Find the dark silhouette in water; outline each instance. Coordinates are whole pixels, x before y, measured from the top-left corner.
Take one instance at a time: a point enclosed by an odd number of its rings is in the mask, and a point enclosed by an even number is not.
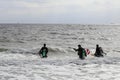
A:
[[[78,49],[72,48],[76,51],[77,51],[80,59],[85,59],[85,56],[87,56],[84,48],[81,47],[81,45],[78,45]]]
[[[99,57],[103,57],[105,55],[102,55],[107,53],[104,53],[101,47],[99,47],[98,43],[96,46],[96,50],[94,56]]]
[[[47,49],[46,44],[44,44],[44,46],[40,49],[39,54],[42,58],[47,58],[48,48]]]

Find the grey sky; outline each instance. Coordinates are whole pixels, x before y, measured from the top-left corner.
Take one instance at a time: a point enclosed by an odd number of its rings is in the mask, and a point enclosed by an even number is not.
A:
[[[0,0],[0,23],[71,23],[88,24],[103,24],[116,23],[120,23],[120,0]]]

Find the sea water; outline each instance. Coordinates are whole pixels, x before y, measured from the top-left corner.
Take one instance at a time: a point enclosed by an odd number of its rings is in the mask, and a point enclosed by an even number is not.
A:
[[[0,24],[0,80],[119,80],[120,78],[120,26],[118,25],[91,25],[69,24]],[[72,48],[77,48],[78,43],[79,44],[84,48],[88,48],[91,52],[85,59],[86,60],[80,60],[77,54]],[[107,55],[101,58],[95,57],[91,55],[95,53],[96,44],[99,44]],[[48,58],[44,58],[44,59],[39,56],[38,53],[43,44],[46,43],[49,50],[48,54]]]

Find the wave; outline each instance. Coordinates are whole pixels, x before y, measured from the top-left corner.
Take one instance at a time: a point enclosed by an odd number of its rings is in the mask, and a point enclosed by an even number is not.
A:
[[[49,48],[49,52],[54,52],[52,53],[61,52],[66,53],[66,49],[62,48],[54,47],[49,47],[48,50]]]
[[[0,39],[0,42],[10,42],[10,40],[4,39]]]
[[[22,54],[26,55],[30,54],[34,55],[38,54],[38,53],[40,49],[41,48],[29,49],[24,49],[20,48],[22,49],[18,48],[20,49],[16,48],[18,49],[13,48],[15,49],[10,49],[0,48],[0,52],[7,51],[6,53],[9,54],[7,53],[14,54]],[[67,56],[67,53],[74,52],[72,50],[67,48],[65,49],[66,48],[54,47],[48,47],[49,53],[48,51],[49,55],[53,55],[57,54],[55,55],[59,54],[57,55],[66,54]]]
[[[54,47],[56,46],[52,47],[48,47],[48,56],[55,56],[53,55],[59,56],[57,55],[62,56],[75,56],[73,55],[77,56],[77,54],[73,49],[72,47],[68,47],[64,48],[60,47]],[[0,52],[5,52],[7,54],[17,54],[30,55],[38,55],[40,50],[40,48],[27,49],[23,48],[25,49],[21,48],[15,48],[11,49],[7,48],[9,49],[5,48],[0,48]],[[90,49],[90,53],[92,54],[96,51],[94,49]],[[105,50],[105,52],[106,52],[106,51]]]
[[[114,57],[106,56],[102,58],[95,57],[91,57],[87,58],[84,60],[80,60],[80,59],[75,57],[73,58],[57,59],[55,60],[42,60],[43,64],[47,64],[56,65],[60,65],[58,66],[63,65],[71,64],[80,65],[84,65],[91,64],[89,65],[94,64],[100,64],[98,65],[105,64],[116,64],[120,62],[120,58],[118,57]]]
[[[8,50],[9,49],[1,48],[0,47],[0,52],[3,52]]]

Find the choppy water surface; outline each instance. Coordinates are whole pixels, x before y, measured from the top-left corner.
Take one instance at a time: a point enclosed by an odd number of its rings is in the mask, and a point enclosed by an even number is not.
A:
[[[118,25],[83,25],[57,24],[0,24],[0,80],[119,80],[120,76],[120,45],[120,26]],[[86,59],[82,60],[78,59],[77,53],[73,51],[71,47],[73,47],[77,48],[77,44],[81,44],[83,48],[89,48],[91,52],[91,54],[93,54],[95,49],[95,45],[98,44],[102,47],[107,54],[108,55],[102,58],[97,58],[90,55],[88,55]],[[48,58],[45,59],[41,59],[37,53],[44,43],[46,43],[49,49]]]

